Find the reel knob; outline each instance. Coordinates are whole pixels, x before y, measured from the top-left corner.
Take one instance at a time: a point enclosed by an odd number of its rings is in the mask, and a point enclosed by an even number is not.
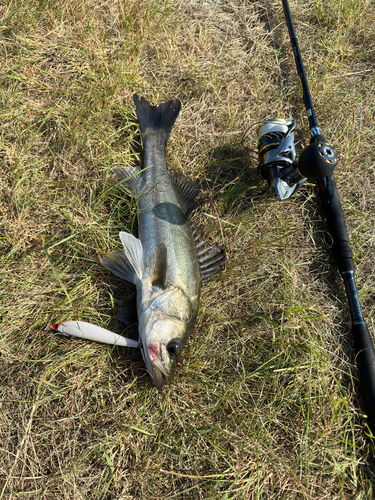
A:
[[[298,163],[298,169],[301,174],[308,179],[315,180],[321,179],[328,176],[333,173],[337,163],[337,157],[333,147],[328,145],[323,141],[314,142],[309,145],[301,152]]]

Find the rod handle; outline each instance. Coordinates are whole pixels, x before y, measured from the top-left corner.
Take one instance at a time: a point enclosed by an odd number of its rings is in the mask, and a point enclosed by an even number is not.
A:
[[[352,325],[352,331],[356,362],[359,371],[361,388],[364,402],[364,406],[368,419],[368,423],[373,435],[375,435],[375,352],[371,337],[366,324],[363,322],[361,323]]]
[[[323,207],[329,231],[330,234],[333,240],[333,252],[337,262],[340,273],[348,271],[354,270],[354,264],[352,256],[352,252],[349,243],[346,224],[337,189],[335,179],[333,173],[323,179],[319,179],[318,182],[319,191],[323,202]]]

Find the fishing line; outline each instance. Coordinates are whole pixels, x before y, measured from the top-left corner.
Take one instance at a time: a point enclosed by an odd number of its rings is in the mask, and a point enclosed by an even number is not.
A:
[[[270,19],[268,7],[266,1],[267,0],[263,0],[263,3],[266,11],[268,27],[269,27],[269,31],[272,38],[273,45],[275,54],[275,58],[279,71],[281,85],[285,102],[288,109],[289,118],[291,119],[292,113],[291,115],[290,105],[287,94],[286,87],[284,83],[284,79],[283,79],[281,66],[278,55],[278,51]]]
[[[288,99],[286,87],[283,79],[281,66],[278,55],[278,51],[272,27],[268,9],[267,4],[265,0],[263,0],[264,7],[266,14],[269,33],[271,36],[274,50],[275,58],[279,72],[280,81],[282,89],[283,95],[284,100],[288,111],[287,110],[290,120],[292,116],[290,103]],[[249,152],[257,154],[257,151],[249,148],[244,143],[245,138],[250,130],[256,125],[265,123],[269,120],[264,120],[253,123],[245,130],[241,139],[241,146],[249,151]]]

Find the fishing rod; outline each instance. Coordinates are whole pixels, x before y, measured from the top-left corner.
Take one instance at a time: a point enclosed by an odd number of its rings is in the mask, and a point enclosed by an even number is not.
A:
[[[322,202],[328,229],[333,241],[332,249],[337,262],[338,268],[344,282],[350,310],[352,323],[351,327],[356,363],[359,371],[364,407],[371,432],[375,435],[375,351],[367,326],[364,321],[354,277],[354,265],[351,248],[349,244],[346,224],[333,172],[337,162],[337,157],[333,147],[328,145],[318,126],[299,47],[291,16],[288,0],[282,0],[284,13],[294,54],[297,70],[301,85],[304,104],[306,108],[311,136],[310,143],[301,153],[297,162],[294,144],[294,131],[297,123],[293,120],[274,119],[258,122],[257,133],[258,139],[259,171],[263,178],[267,179],[272,192],[281,200],[287,199],[307,180],[316,182]]]

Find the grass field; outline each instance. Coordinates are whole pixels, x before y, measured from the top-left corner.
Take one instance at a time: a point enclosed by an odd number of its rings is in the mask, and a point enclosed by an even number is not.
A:
[[[314,186],[308,183],[288,201],[280,202],[268,193],[266,182],[257,176],[256,135],[253,129],[242,139],[249,126],[260,119],[294,117],[297,121],[297,149],[308,143],[309,131],[280,2],[267,2],[274,36],[270,35],[264,1],[231,0],[170,2],[162,0],[6,0],[1,3],[0,239],[1,319],[0,356],[0,498],[57,500],[200,499],[371,499],[374,495],[374,442],[366,425],[351,345],[350,318],[344,289],[330,250],[331,243]],[[132,98],[135,92],[154,103],[179,97],[183,107],[168,144],[168,167],[199,182],[203,191],[192,217],[208,241],[218,243],[228,251],[227,269],[202,290],[200,314],[171,385],[160,393],[153,385],[139,351],[76,340],[59,340],[43,330],[48,322],[77,319],[91,322],[136,339],[135,329],[124,330],[114,317],[118,299],[132,292],[132,286],[110,274],[99,262],[99,257],[120,247],[119,230],[137,233],[136,203],[112,183],[112,166],[133,166],[141,162],[141,146]],[[357,283],[369,331],[375,333],[375,67],[375,4],[369,0],[292,0],[291,8],[320,127],[339,155],[336,177],[355,259]],[[275,52],[277,52],[288,102],[284,98]]]

